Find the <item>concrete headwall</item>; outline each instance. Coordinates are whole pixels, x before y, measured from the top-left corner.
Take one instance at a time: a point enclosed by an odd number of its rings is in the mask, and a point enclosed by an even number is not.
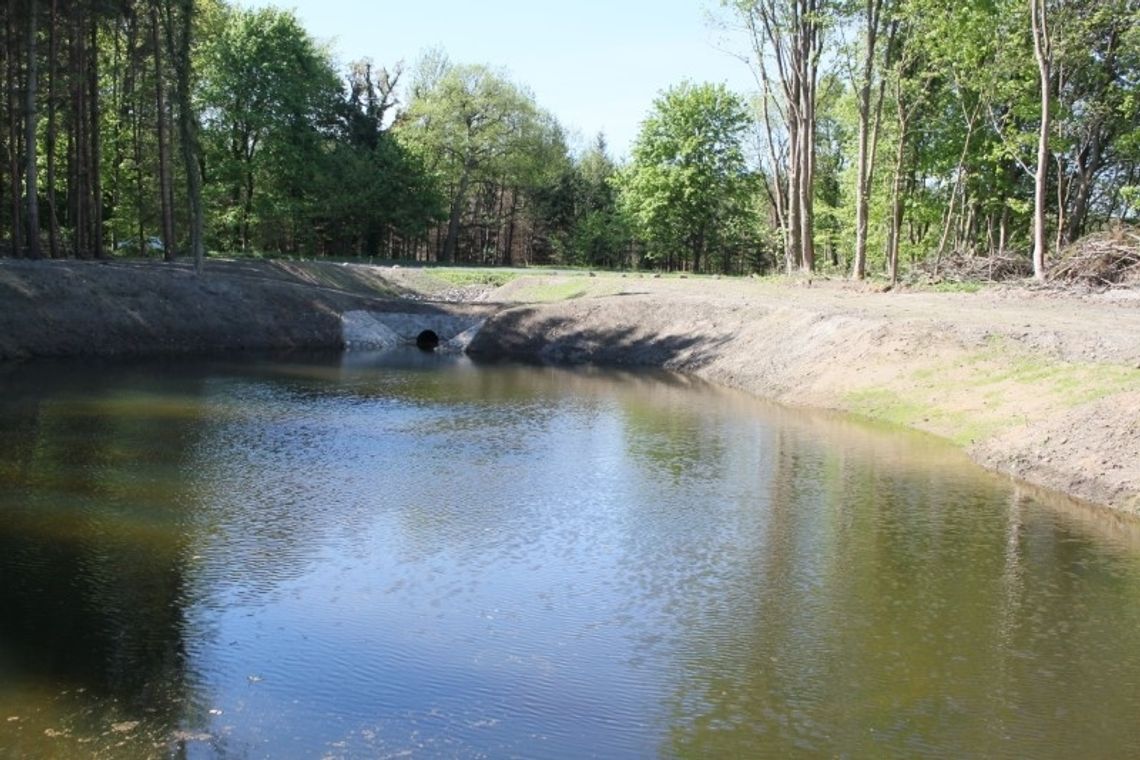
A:
[[[455,315],[443,313],[411,313],[353,310],[342,314],[342,334],[344,347],[349,350],[369,350],[388,349],[403,345],[415,345],[417,336],[429,329],[438,335],[441,350],[463,351],[482,324],[482,320],[476,317]]]

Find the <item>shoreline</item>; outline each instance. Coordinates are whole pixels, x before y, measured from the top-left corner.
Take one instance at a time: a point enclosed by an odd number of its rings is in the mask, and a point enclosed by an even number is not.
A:
[[[1119,304],[1052,295],[996,294],[868,294],[847,286],[819,294],[788,284],[762,284],[709,299],[681,288],[646,294],[633,292],[506,308],[492,316],[468,348],[472,356],[571,364],[659,367],[688,374],[793,407],[826,409],[929,433],[952,442],[983,468],[1120,513],[1140,515],[1140,300]],[[1104,321],[1116,325],[1114,334],[1102,333]]]
[[[977,293],[877,293],[845,283],[665,278],[637,274],[521,273],[500,286],[453,284],[427,270],[322,262],[208,261],[206,274],[197,277],[187,266],[145,262],[32,262],[0,261],[0,362],[40,357],[165,355],[292,349],[340,349],[359,340],[360,314],[372,331],[407,342],[417,325],[456,325],[453,348],[483,359],[508,359],[564,365],[652,367],[680,372],[790,406],[826,409],[927,432],[950,441],[984,468],[1121,513],[1140,515],[1140,292],[1097,294],[1041,293],[1026,289],[987,289]]]

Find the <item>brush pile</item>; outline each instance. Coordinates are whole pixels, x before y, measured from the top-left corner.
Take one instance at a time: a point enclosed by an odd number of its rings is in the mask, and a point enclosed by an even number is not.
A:
[[[1064,249],[1059,258],[1049,269],[1047,279],[1053,283],[1071,285],[1083,285],[1094,288],[1125,287],[1140,285],[1140,229],[1122,226],[1111,230],[1086,236]]]
[[[943,257],[938,263],[931,262],[922,267],[928,279],[935,282],[998,282],[1023,279],[1033,275],[1031,262],[1025,256],[1009,255],[981,255],[965,252],[955,252]]]

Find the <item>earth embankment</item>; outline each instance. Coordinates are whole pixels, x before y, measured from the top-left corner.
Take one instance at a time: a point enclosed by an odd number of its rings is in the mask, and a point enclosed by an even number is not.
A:
[[[145,261],[132,262],[0,261],[0,360],[55,356],[103,356],[250,350],[339,348],[345,344],[343,315],[352,312],[398,312],[431,315],[480,314],[488,308],[455,304],[438,305],[425,299],[425,290],[412,287],[416,282],[385,277],[379,267],[307,262],[210,261],[201,275],[187,265]]]

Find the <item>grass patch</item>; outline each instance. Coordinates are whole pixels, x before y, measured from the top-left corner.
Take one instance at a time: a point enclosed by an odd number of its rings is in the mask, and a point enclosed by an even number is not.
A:
[[[1120,393],[1140,390],[1140,372],[1133,368],[1117,365],[1103,365],[1082,363],[1048,364],[1032,359],[1019,359],[1007,368],[979,378],[979,384],[994,384],[1009,382],[1026,385],[1044,386],[1043,390],[1053,393],[1063,404],[1072,407],[1095,401]]]
[[[946,281],[933,284],[925,288],[933,292],[944,293],[977,293],[983,289],[983,284],[975,281]]]
[[[939,362],[914,371],[910,378],[918,387],[906,384],[901,392],[887,388],[870,388],[852,391],[844,397],[845,405],[852,413],[887,424],[929,430],[962,446],[985,439],[1028,422],[1025,409],[1045,409],[1048,414],[1111,398],[1121,393],[1140,392],[1140,371],[1129,366],[1102,364],[1049,361],[1017,351],[1005,338],[995,337],[981,349],[950,361]]]
[[[930,404],[923,404],[901,397],[897,393],[883,389],[867,389],[846,394],[845,400],[849,410],[853,413],[871,420],[894,426],[932,430],[960,446],[965,446],[975,441],[987,438],[1003,429],[1020,421],[1015,419],[1003,420],[980,417],[965,411],[953,411]]]
[[[444,281],[453,286],[463,286],[482,285],[494,287],[500,287],[517,278],[520,272],[497,269],[446,268],[448,269],[433,269],[427,270],[431,276]]]
[[[581,282],[557,282],[553,283],[538,281],[524,286],[514,296],[518,301],[543,302],[566,300],[582,297],[587,294],[588,288],[586,284]]]
[[[1052,395],[1067,406],[1077,406],[1123,392],[1140,391],[1140,373],[1134,368],[1122,365],[1081,362],[1048,362],[1037,357],[1017,353],[1002,336],[991,336],[986,342],[986,347],[969,355],[959,363],[971,369],[967,382],[972,387],[1011,385],[1031,386]],[[915,373],[915,379],[928,379],[951,371],[952,367],[936,367]],[[994,389],[991,394],[1000,398],[1001,389]],[[946,388],[952,387],[950,382],[943,382]]]
[[[894,392],[883,389],[867,389],[848,393],[845,400],[853,413],[893,425],[912,426],[930,413],[931,408],[904,399]]]

